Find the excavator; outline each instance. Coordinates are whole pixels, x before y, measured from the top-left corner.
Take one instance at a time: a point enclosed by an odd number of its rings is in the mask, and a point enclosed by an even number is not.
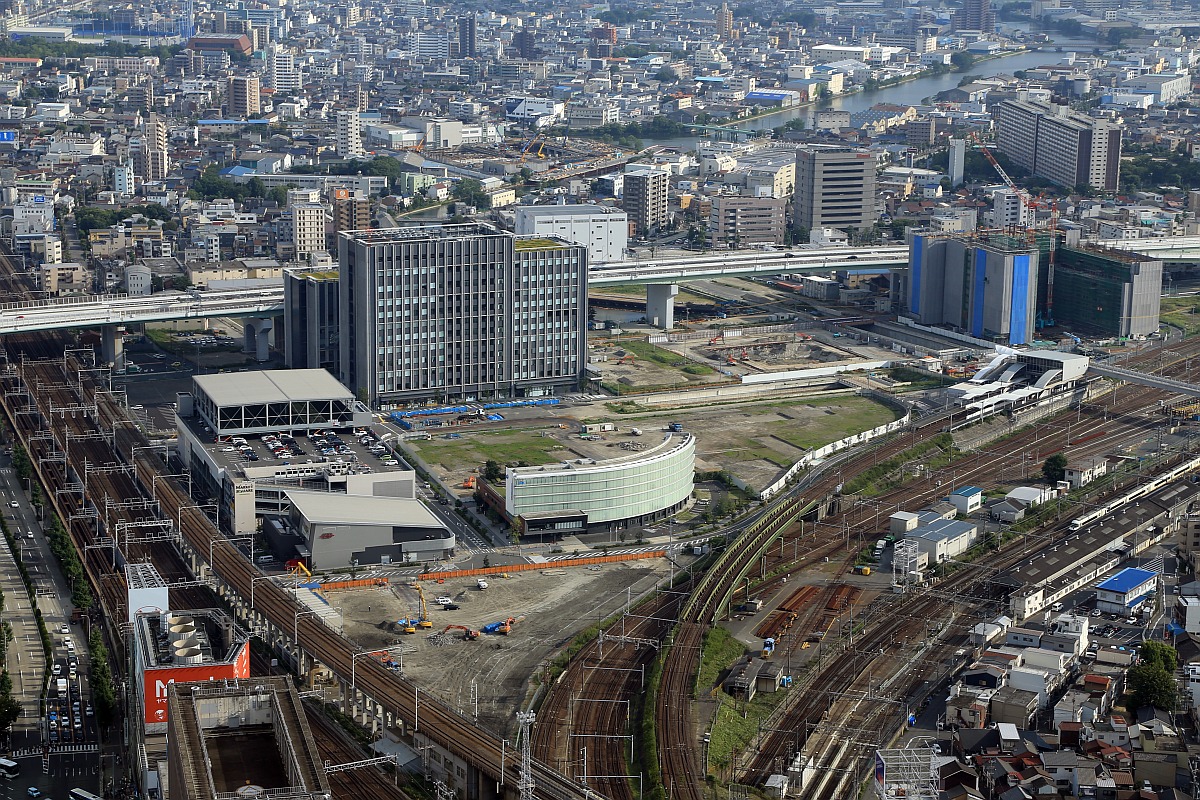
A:
[[[423,589],[418,582],[419,610],[419,614],[417,626],[424,629],[430,629],[434,626],[432,622],[429,618],[428,611]]]
[[[459,630],[463,631],[463,640],[472,641],[479,639],[479,632],[462,625],[452,624],[446,626],[441,633],[444,634],[452,630]]]
[[[403,618],[396,621],[396,625],[403,634],[416,634],[415,620]]]
[[[511,632],[512,628],[516,621],[514,617],[509,617],[505,622],[501,624],[496,632],[502,635],[507,635]]]

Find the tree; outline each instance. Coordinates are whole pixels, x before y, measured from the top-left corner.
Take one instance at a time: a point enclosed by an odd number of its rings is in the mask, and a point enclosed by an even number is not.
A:
[[[12,681],[8,671],[4,670],[0,675],[0,731],[9,732],[10,728],[20,716],[22,711],[20,703],[12,695]]]
[[[669,66],[665,65],[658,70],[653,75],[654,79],[664,83],[674,83],[678,81],[679,77],[675,70]]]
[[[484,467],[483,476],[489,482],[494,483],[502,479],[505,474],[503,467],[496,460],[486,460]]]
[[[1127,670],[1127,686],[1130,696],[1129,708],[1135,709],[1147,706],[1168,710],[1174,708],[1177,697],[1177,689],[1173,673],[1165,670],[1161,663],[1140,663]]]
[[[1162,642],[1147,640],[1139,647],[1139,656],[1143,662],[1150,664],[1157,664],[1168,672],[1174,672],[1178,665],[1178,654],[1174,648]]]
[[[475,179],[467,178],[461,178],[452,189],[452,196],[456,199],[480,209],[491,208],[491,198],[483,189],[481,182]]]
[[[1060,452],[1054,454],[1047,458],[1043,465],[1042,470],[1043,477],[1049,482],[1054,483],[1065,479],[1065,471],[1068,461],[1067,457],[1064,453]]]

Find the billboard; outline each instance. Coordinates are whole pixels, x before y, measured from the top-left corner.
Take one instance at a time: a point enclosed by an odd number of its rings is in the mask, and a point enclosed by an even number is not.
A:
[[[334,200],[342,200],[349,199],[349,191],[343,188],[341,189],[334,189]]]
[[[230,663],[189,666],[174,666],[146,669],[143,674],[144,724],[163,723],[167,721],[167,698],[168,686],[173,683],[200,682],[219,680],[229,678],[249,678],[249,643],[243,642],[236,658]]]
[[[0,142],[13,142],[17,141],[18,130],[0,130]]]

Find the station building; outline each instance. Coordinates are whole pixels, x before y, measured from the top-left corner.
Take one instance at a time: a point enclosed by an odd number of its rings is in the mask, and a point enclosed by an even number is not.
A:
[[[481,494],[485,502],[511,520],[519,520],[523,532],[530,534],[616,531],[646,525],[681,511],[690,499],[694,484],[695,438],[690,433],[665,433],[658,445],[633,454],[606,460],[583,459],[535,467],[508,468],[503,498],[495,489],[481,482]]]
[[[1103,612],[1124,615],[1138,612],[1145,603],[1152,602],[1158,581],[1158,573],[1149,570],[1137,568],[1126,568],[1096,585],[1096,607]]]
[[[953,404],[983,417],[1003,410],[1017,413],[1051,397],[1068,394],[1086,389],[1086,374],[1091,361],[1086,356],[1050,350],[1017,350],[1000,346],[990,363],[969,380],[950,387],[945,391]]]

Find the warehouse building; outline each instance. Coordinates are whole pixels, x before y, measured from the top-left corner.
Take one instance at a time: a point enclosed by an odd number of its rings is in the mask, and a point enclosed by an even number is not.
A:
[[[193,376],[193,393],[180,396],[177,413],[181,417],[198,416],[215,437],[266,433],[282,431],[292,432],[370,424],[372,417],[370,410],[354,398],[353,394],[322,368],[298,370],[277,370]]]

